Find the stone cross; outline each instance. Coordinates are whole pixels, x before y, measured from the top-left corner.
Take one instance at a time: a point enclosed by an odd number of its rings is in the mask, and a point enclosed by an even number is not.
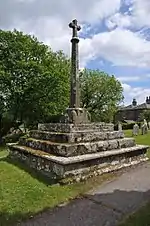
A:
[[[72,48],[71,65],[71,85],[70,102],[70,108],[80,108],[80,98],[79,81],[79,64],[78,47],[79,39],[77,33],[78,30],[79,32],[81,28],[78,24],[76,19],[74,19],[69,25],[69,27],[73,29],[72,38],[71,40],[72,44]]]

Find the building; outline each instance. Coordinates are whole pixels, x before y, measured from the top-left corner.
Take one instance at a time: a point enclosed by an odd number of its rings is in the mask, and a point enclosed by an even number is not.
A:
[[[146,97],[146,99],[145,103],[139,104],[138,106],[136,99],[134,98],[131,105],[126,106],[124,107],[120,107],[120,108],[117,113],[115,117],[115,120],[118,121],[127,121],[125,122],[132,121],[139,121],[140,119],[140,115],[143,111],[148,110],[150,110],[150,96],[148,97]]]

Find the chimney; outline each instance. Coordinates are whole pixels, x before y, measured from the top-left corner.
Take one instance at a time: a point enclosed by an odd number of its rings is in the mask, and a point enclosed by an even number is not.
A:
[[[137,106],[137,102],[135,98],[134,98],[132,102],[132,106],[135,106],[133,107]]]
[[[150,104],[150,96],[148,97],[146,97],[146,104]]]

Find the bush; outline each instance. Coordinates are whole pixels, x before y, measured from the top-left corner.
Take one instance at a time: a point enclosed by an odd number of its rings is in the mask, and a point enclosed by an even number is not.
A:
[[[4,137],[3,138],[3,143],[7,144],[8,143],[14,143],[18,141],[20,137],[26,135],[23,133],[18,133],[14,134],[9,134]]]

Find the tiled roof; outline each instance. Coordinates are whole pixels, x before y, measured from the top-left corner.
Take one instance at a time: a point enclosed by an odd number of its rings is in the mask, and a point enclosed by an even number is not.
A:
[[[125,110],[138,109],[150,109],[150,104],[144,103],[142,103],[142,104],[134,106],[132,104],[127,106],[121,107],[120,106],[119,110]]]

